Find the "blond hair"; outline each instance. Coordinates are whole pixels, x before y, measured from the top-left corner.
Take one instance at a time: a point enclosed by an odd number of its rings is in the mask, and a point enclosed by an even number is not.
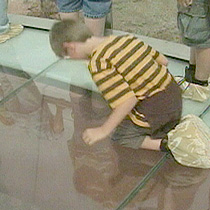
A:
[[[50,39],[50,44],[52,49],[56,55],[60,57],[64,57],[66,54],[63,45],[64,42],[84,42],[89,38],[93,35],[92,34],[88,28],[87,28],[83,22],[79,21],[76,22],[72,20],[64,20],[56,23],[52,26],[49,37]]]

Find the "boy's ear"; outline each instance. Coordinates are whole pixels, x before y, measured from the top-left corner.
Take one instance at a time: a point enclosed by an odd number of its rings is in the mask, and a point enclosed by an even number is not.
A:
[[[64,42],[63,45],[64,48],[70,48],[70,50],[74,50],[75,48],[75,44],[72,42]]]

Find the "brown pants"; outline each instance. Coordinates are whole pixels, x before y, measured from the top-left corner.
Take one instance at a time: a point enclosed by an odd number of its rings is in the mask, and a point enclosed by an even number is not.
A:
[[[160,138],[164,138],[170,130],[174,128],[179,122],[181,117],[182,111],[182,101],[181,90],[177,83],[173,80],[168,86],[165,90],[158,93],[151,97],[145,99],[136,104],[136,108],[138,112],[144,114],[144,115],[150,126],[150,129],[146,128],[136,125],[128,118],[124,119],[121,123],[116,129],[112,137],[112,141],[117,141],[121,144],[127,147],[135,148],[139,148],[144,140],[145,136],[149,135],[154,139]]]

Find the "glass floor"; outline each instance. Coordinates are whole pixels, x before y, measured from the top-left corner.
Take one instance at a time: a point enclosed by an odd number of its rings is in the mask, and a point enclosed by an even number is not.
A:
[[[25,28],[24,32],[19,36],[0,45],[0,130],[1,134],[0,143],[0,210],[7,210],[90,210],[116,209],[141,210],[210,210],[210,174],[208,170],[189,168],[180,165],[164,153],[144,150],[134,150],[120,147],[111,143],[108,138],[96,145],[88,146],[82,141],[81,135],[85,128],[102,124],[111,111],[99,94],[87,70],[85,61],[58,60],[51,51],[49,44],[47,31]],[[210,101],[203,103],[194,102],[189,100],[184,100],[184,108],[183,115],[190,113],[198,115],[210,126]],[[175,75],[182,75],[186,61],[170,58],[169,70]]]

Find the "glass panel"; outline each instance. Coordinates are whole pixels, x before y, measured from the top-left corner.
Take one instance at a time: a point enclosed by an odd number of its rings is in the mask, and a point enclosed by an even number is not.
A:
[[[102,209],[115,209],[128,198],[136,187],[146,184],[145,179],[156,183],[156,175],[151,177],[153,167],[161,160],[165,161],[163,153],[141,150],[135,150],[123,148],[111,143],[109,138],[98,144],[88,147],[81,139],[84,128],[97,126],[104,122],[110,112],[109,108],[99,94],[89,75],[85,62],[69,60],[57,60],[50,50],[48,40],[48,34],[38,30],[34,35],[30,34],[31,29],[25,29],[23,34],[27,41],[23,42],[15,38],[6,43],[1,45],[0,51],[8,52],[10,44],[19,52],[10,58],[19,61],[10,63],[14,66],[6,65],[10,57],[6,56],[0,58],[1,68],[0,76],[1,82],[1,98],[5,97],[0,104],[0,127],[2,134],[0,141],[1,166],[0,177],[0,205],[6,209],[18,208],[24,209]],[[188,100],[184,100],[184,114],[191,113],[198,115],[203,114],[203,119],[209,124],[209,109],[205,111],[210,102],[198,103]],[[175,75],[182,75],[186,62],[170,58],[169,70]],[[140,202],[142,198],[147,199],[145,195],[153,193],[153,185],[148,189],[143,187],[132,201],[131,209]],[[41,36],[33,42],[33,38],[37,37]],[[140,201],[136,200],[140,196]]]
[[[209,193],[210,173],[209,169],[199,169],[187,167],[182,166],[171,159],[159,170],[156,176],[151,179],[144,188],[126,208],[126,210],[134,209],[149,210],[178,210],[182,209],[189,210],[196,210],[200,209],[204,210],[208,210],[210,206],[209,207],[210,198]]]
[[[1,98],[5,97],[14,90],[18,88],[38,74],[43,71],[49,66],[54,64],[58,59],[53,53],[49,45],[48,37],[48,33],[45,31],[41,31],[37,30],[34,34],[34,30],[26,28],[21,35],[10,40],[4,43],[1,43],[0,48],[0,77],[1,89],[3,89],[3,93],[0,96]]]
[[[0,106],[0,127],[2,135],[0,142],[1,163],[0,190],[1,205],[8,209],[18,207],[21,209],[89,209],[114,209],[130,192],[159,160],[163,154],[158,152],[142,151],[123,148],[118,145],[112,144],[109,138],[93,146],[87,146],[81,138],[83,132],[85,128],[100,125],[106,118],[110,111],[110,109],[98,93],[75,86],[57,82],[48,76],[50,71],[44,73],[34,81],[27,82],[15,95]],[[14,79],[19,79],[15,74]]]
[[[49,42],[49,32],[42,30],[36,30],[28,28],[25,28],[23,32],[18,36],[8,41],[1,43],[0,48],[0,65],[1,65],[15,69],[26,71],[26,72],[35,74],[38,73],[59,59],[54,55],[51,49]]]

